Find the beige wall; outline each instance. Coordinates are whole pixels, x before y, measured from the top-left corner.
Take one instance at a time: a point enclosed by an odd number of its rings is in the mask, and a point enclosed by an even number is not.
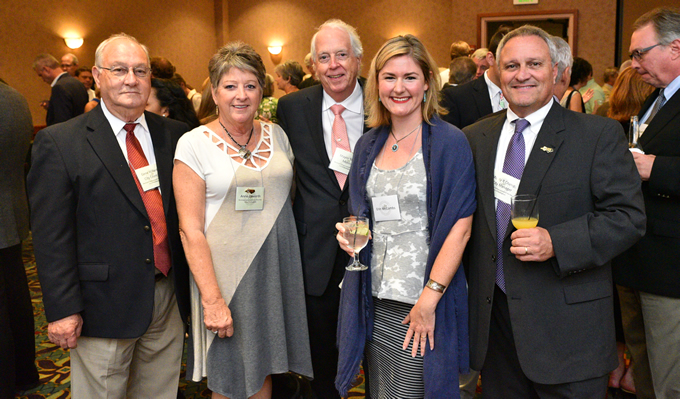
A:
[[[448,66],[448,46],[454,40],[465,40],[472,44],[477,44],[477,14],[493,12],[516,12],[578,9],[578,55],[593,63],[596,78],[600,80],[605,67],[614,64],[616,13],[616,0],[540,0],[539,5],[513,6],[511,0],[489,0],[466,2],[450,0],[374,0],[367,3],[357,12],[356,2],[314,2],[299,0],[195,0],[189,4],[182,0],[163,0],[106,2],[89,0],[60,3],[58,7],[46,8],[42,0],[1,1],[0,14],[13,16],[0,24],[0,55],[0,75],[29,99],[35,125],[44,123],[45,111],[38,106],[39,101],[49,97],[49,87],[38,78],[31,68],[32,59],[40,52],[49,52],[58,57],[68,51],[62,38],[71,28],[85,37],[85,45],[74,52],[81,60],[81,64],[92,64],[96,45],[110,34],[121,31],[131,34],[149,46],[152,55],[161,55],[170,59],[191,85],[198,86],[207,75],[207,62],[218,46],[229,40],[241,40],[253,45],[262,56],[269,73],[273,73],[274,66],[265,47],[277,41],[284,45],[282,60],[292,59],[302,62],[309,49],[309,43],[315,28],[325,20],[336,17],[356,26],[364,44],[364,77],[373,56],[386,39],[398,34],[413,33],[422,39],[440,66]],[[624,0],[626,16],[630,22],[660,0],[650,0],[643,6],[636,0]],[[624,52],[627,52],[626,35],[624,35]]]
[[[0,1],[0,15],[12,15],[0,22],[0,76],[28,99],[35,125],[45,124],[46,111],[38,106],[41,100],[50,98],[50,87],[39,78],[31,68],[33,60],[37,54],[45,52],[50,53],[59,59],[64,53],[73,52],[79,59],[81,65],[92,66],[97,45],[111,34],[123,31],[134,36],[149,47],[151,55],[161,55],[170,59],[190,85],[199,86],[207,75],[207,61],[214,52],[216,47],[214,0],[193,0],[190,6],[182,0],[118,1],[114,2],[96,1],[56,2],[48,3],[43,0]],[[61,38],[71,31],[83,36],[85,41],[81,49],[69,50]]]

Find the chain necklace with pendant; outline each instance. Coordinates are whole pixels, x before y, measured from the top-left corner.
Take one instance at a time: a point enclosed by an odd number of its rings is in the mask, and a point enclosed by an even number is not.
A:
[[[228,136],[239,148],[238,154],[242,159],[247,160],[252,156],[251,151],[247,149],[247,145],[248,145],[251,139],[253,134],[254,126],[252,127],[247,141],[245,145],[239,144],[231,135],[224,125],[218,119],[218,122],[227,134]]]
[[[392,130],[390,130],[390,134],[391,134],[395,141],[395,144],[392,145],[391,149],[393,152],[397,152],[399,148],[399,142],[407,138],[408,137],[418,129],[421,125],[419,123],[413,130],[406,135],[400,139],[397,140]]]

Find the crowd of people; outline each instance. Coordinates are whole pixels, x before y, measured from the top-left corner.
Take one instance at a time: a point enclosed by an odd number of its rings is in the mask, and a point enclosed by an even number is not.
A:
[[[71,397],[176,398],[185,336],[188,332],[187,379],[206,382],[214,398],[272,398],[283,388],[281,375],[293,375],[319,399],[346,398],[363,366],[367,398],[473,398],[481,374],[482,398],[603,398],[608,387],[633,392],[640,398],[680,398],[680,270],[674,262],[680,253],[680,148],[680,9],[657,8],[636,20],[627,65],[605,70],[603,88],[594,81],[591,63],[573,55],[567,42],[531,25],[499,28],[486,47],[474,51],[462,40],[452,43],[449,69],[441,71],[420,39],[408,33],[385,41],[361,78],[364,50],[357,30],[339,19],[327,20],[314,32],[305,65],[286,60],[269,75],[260,56],[248,43],[228,42],[208,62],[209,75],[200,91],[188,85],[168,59],[154,56],[132,36],[117,33],[98,45],[93,68],[80,67],[74,54],[37,56],[32,68],[51,88],[45,128],[36,135],[25,188],[22,170],[31,134],[27,103],[19,93],[0,82],[0,115],[12,115],[1,128],[3,148],[12,149],[1,166],[11,178],[5,183],[1,227],[0,322],[2,361],[1,399],[38,382],[33,352],[32,313],[21,261],[21,242],[28,236],[28,192],[31,228],[50,341],[71,353]],[[515,228],[511,222],[514,197],[532,195],[541,214],[533,228]],[[347,216],[367,218],[369,241],[362,250],[348,239]],[[634,149],[627,138],[631,116],[640,120]],[[367,269],[362,271],[345,269],[354,255]],[[286,93],[274,99],[273,85]]]

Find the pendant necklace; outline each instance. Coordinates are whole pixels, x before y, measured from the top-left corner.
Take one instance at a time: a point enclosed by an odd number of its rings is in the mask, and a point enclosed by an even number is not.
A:
[[[224,125],[218,119],[218,122],[222,127],[225,131],[229,137],[239,148],[238,154],[242,159],[247,160],[251,157],[251,151],[247,149],[247,145],[248,145],[252,137],[254,126],[252,127],[251,128],[250,134],[247,141],[245,145],[242,145],[237,142],[231,135]]]
[[[403,140],[409,136],[417,130],[421,125],[419,123],[413,130],[406,135],[400,139],[397,140],[392,130],[390,130],[390,133],[395,140],[395,144],[393,144],[391,148],[392,152],[397,152],[399,148],[399,142]]]

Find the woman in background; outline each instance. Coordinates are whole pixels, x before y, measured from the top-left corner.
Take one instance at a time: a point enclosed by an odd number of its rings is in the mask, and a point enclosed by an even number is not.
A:
[[[273,97],[274,89],[274,79],[271,75],[267,74],[265,76],[265,84],[263,92],[263,97],[258,108],[258,119],[265,121],[265,122],[278,123],[276,116],[276,112],[278,103],[278,99]]]
[[[275,79],[278,89],[283,90],[287,94],[299,90],[298,86],[300,85],[304,76],[304,72],[302,66],[296,61],[289,60],[277,66],[275,69],[276,78]]]
[[[162,116],[177,120],[186,123],[190,129],[194,129],[200,125],[199,121],[194,110],[192,102],[186,96],[182,88],[176,83],[167,79],[151,78],[151,90],[147,103],[146,110]]]
[[[415,36],[406,35],[389,39],[378,52],[371,64],[365,90],[365,105],[371,130],[363,135],[356,144],[349,176],[350,190],[349,210],[352,215],[369,217],[373,238],[360,253],[360,262],[370,267],[365,271],[347,271],[342,285],[338,335],[340,357],[336,385],[342,397],[346,395],[358,370],[365,346],[370,379],[368,389],[372,398],[459,398],[458,373],[468,371],[467,290],[461,260],[470,232],[473,214],[476,209],[474,168],[472,154],[463,132],[439,118],[440,108],[437,95],[440,77],[436,64],[421,42]],[[353,251],[343,237],[344,226],[338,222],[338,240],[342,249],[352,255]],[[399,210],[388,217],[370,204],[386,203]]]

